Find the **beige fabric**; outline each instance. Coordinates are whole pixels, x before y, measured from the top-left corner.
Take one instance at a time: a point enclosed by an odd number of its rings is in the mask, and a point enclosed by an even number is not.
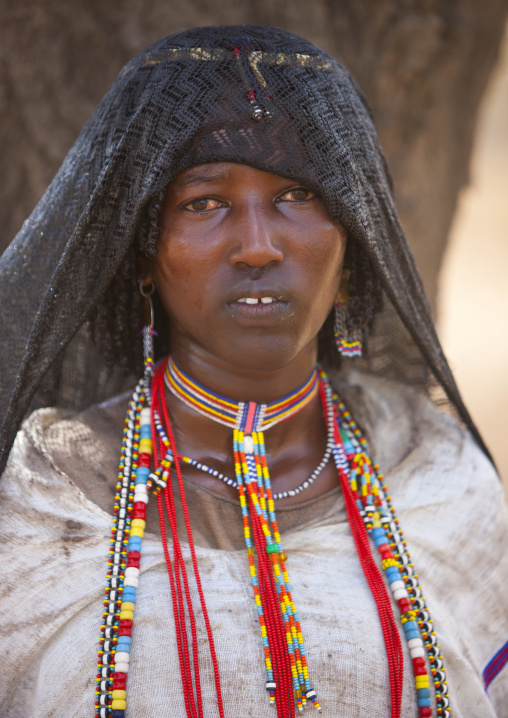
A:
[[[96,658],[111,518],[99,505],[107,499],[115,480],[119,435],[111,405],[71,417],[51,408],[33,413],[19,434],[0,487],[1,628],[0,715],[4,718],[79,718],[93,715]],[[470,436],[419,396],[381,380],[354,374],[343,389],[351,408],[369,434],[372,452],[385,474],[435,622],[448,673],[455,718],[484,718],[507,715],[508,667],[494,680],[487,696],[482,688],[481,669],[508,638],[508,615],[505,588],[508,583],[508,518],[499,479]],[[303,626],[312,680],[326,715],[332,718],[365,718],[389,716],[389,690],[384,646],[376,610],[357,558],[339,490],[290,510],[278,510],[295,600]],[[226,716],[274,718],[265,693],[262,651],[244,550],[236,550],[239,512],[235,502],[201,490],[187,480],[199,565],[219,660]],[[169,586],[159,537],[145,534],[128,685],[128,715],[132,718],[185,718],[182,701]],[[213,679],[201,613],[197,607],[205,717],[217,716]],[[406,651],[402,717],[418,715],[409,658]],[[228,530],[211,529],[215,521]]]

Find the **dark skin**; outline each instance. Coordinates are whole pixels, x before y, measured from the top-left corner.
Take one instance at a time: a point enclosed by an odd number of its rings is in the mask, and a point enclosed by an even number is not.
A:
[[[228,163],[214,163],[185,170],[168,186],[160,220],[158,254],[144,266],[144,284],[154,281],[170,322],[172,356],[185,372],[211,390],[235,400],[269,403],[298,388],[310,375],[317,359],[317,335],[332,307],[339,287],[346,244],[346,230],[332,221],[321,198],[297,182],[243,165]],[[322,458],[327,434],[320,400],[317,396],[313,402],[298,414],[268,430],[265,439],[273,489],[276,493],[296,487],[310,475]],[[166,397],[179,453],[194,458],[233,478],[232,430],[196,413],[167,391]],[[281,500],[277,505],[288,505],[320,495],[337,485],[337,473],[331,461],[318,479],[302,496]],[[186,466],[185,475],[216,493],[237,498],[237,492],[216,479]]]

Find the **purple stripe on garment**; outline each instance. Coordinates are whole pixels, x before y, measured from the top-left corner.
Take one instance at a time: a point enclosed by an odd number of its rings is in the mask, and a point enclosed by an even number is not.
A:
[[[508,640],[493,657],[486,666],[483,671],[483,677],[485,688],[486,690],[490,684],[508,662]]]

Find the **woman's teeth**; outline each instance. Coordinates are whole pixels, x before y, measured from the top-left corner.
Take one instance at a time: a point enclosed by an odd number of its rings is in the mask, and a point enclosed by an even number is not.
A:
[[[267,304],[274,302],[276,298],[270,297],[263,297],[259,299],[252,297],[242,297],[236,301],[243,303],[252,304],[252,305],[260,303]]]

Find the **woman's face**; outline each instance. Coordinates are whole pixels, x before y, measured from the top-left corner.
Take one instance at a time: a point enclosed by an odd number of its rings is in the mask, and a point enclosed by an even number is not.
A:
[[[157,255],[149,261],[144,282],[154,281],[169,318],[171,333],[171,350],[176,360],[185,365],[185,357],[190,351],[247,371],[270,371],[287,366],[304,351],[312,364],[316,359],[317,335],[331,308],[338,290],[346,243],[346,231],[332,221],[323,202],[319,197],[297,182],[244,165],[222,162],[193,167],[180,173],[168,187],[159,223],[160,229]]]

